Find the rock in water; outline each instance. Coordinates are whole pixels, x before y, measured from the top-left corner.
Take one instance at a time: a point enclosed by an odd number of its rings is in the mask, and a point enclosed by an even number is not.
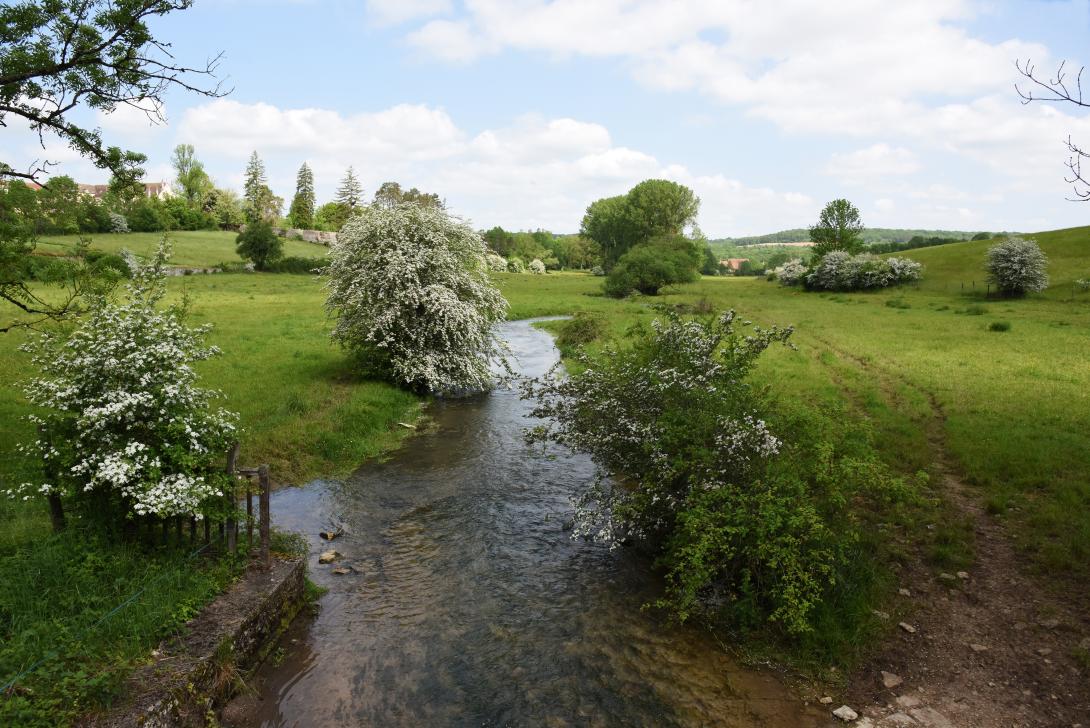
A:
[[[844,722],[848,722],[856,720],[858,718],[858,714],[853,709],[846,705],[844,705],[831,712],[833,715]]]
[[[903,682],[902,678],[895,674],[885,671],[881,671],[881,680],[885,688],[890,689],[894,688],[902,684]]]
[[[351,569],[343,567],[337,567],[333,569],[332,568],[331,573],[338,575],[345,575],[351,573]]]
[[[319,564],[326,564],[331,563],[337,560],[341,556],[338,552],[334,550],[329,550],[320,554],[319,559]]]
[[[319,531],[319,536],[325,540],[331,541],[341,536],[346,532],[341,528],[336,528],[335,530],[323,531]]]

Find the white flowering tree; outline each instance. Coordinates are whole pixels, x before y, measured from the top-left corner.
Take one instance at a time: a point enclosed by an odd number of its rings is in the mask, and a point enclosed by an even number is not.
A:
[[[1048,259],[1035,241],[1014,237],[991,247],[987,252],[986,267],[990,280],[1003,294],[1011,296],[1022,296],[1029,292],[1038,292],[1047,288],[1049,281],[1047,271]]]
[[[506,272],[508,269],[508,264],[506,259],[494,253],[487,253],[485,259],[489,269],[494,272]]]
[[[527,268],[530,273],[537,275],[541,275],[546,273],[546,265],[539,259],[534,258],[529,264]]]
[[[486,389],[491,384],[490,361],[503,358],[501,344],[494,334],[494,324],[504,319],[508,305],[489,278],[485,257],[487,250],[478,232],[438,208],[404,204],[389,208],[368,207],[344,226],[330,252],[330,263],[324,271],[327,281],[327,309],[337,317],[332,337],[356,355],[365,372],[383,375],[411,389],[441,393]]]
[[[185,304],[161,305],[166,292],[164,268],[170,249],[164,241],[150,263],[130,262],[134,273],[121,303],[101,297],[92,302],[85,320],[65,339],[47,333],[23,348],[30,353],[41,374],[24,385],[27,399],[42,410],[31,417],[41,436],[23,450],[44,460],[45,482],[24,484],[8,495],[29,498],[35,493],[89,502],[100,517],[205,515],[214,497],[221,495],[226,478],[222,457],[235,436],[237,415],[212,405],[220,393],[198,387],[192,364],[220,353],[217,348],[203,344],[210,326],[191,328],[185,325]]]

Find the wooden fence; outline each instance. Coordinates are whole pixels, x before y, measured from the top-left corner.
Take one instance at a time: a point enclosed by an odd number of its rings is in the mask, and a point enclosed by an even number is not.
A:
[[[240,525],[245,527],[245,553],[252,554],[255,547],[255,526],[257,531],[257,545],[261,567],[267,569],[271,566],[270,543],[271,515],[270,511],[271,485],[268,466],[264,464],[254,467],[238,467],[239,444],[235,443],[227,455],[226,470],[230,484],[223,496],[227,517],[218,523],[214,533],[210,518],[203,518],[203,534],[198,534],[198,519],[194,516],[157,517],[153,516],[138,517],[126,525],[126,532],[131,536],[151,541],[160,541],[164,546],[170,543],[172,530],[174,543],[181,545],[187,538],[193,546],[203,542],[205,548],[217,543],[222,545],[228,553],[238,554],[240,550]],[[63,506],[59,495],[51,493],[48,498],[54,532],[63,530],[66,524]],[[244,499],[245,516],[241,518],[240,499]],[[258,514],[254,514],[254,496],[258,498]]]

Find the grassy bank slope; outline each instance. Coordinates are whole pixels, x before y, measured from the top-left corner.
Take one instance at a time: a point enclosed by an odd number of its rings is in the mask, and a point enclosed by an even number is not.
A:
[[[173,265],[196,267],[211,267],[221,263],[243,262],[235,251],[236,233],[219,231],[174,231],[167,234],[174,243]],[[124,234],[96,234],[87,236],[92,240],[91,248],[117,254],[123,249],[146,256],[154,252],[164,233],[128,233]],[[328,250],[325,246],[287,239],[283,239],[283,256],[320,258],[325,256]],[[37,253],[63,255],[78,241],[78,236],[44,236],[38,240]]]

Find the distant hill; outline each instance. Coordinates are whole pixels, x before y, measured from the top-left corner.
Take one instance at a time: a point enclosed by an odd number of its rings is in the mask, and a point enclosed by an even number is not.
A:
[[[977,231],[965,231],[910,229],[866,228],[862,235],[865,244],[885,243],[904,243],[915,237],[967,240],[976,235]],[[809,229],[790,229],[764,235],[710,240],[711,246],[738,247],[760,244],[776,244],[809,241]]]

